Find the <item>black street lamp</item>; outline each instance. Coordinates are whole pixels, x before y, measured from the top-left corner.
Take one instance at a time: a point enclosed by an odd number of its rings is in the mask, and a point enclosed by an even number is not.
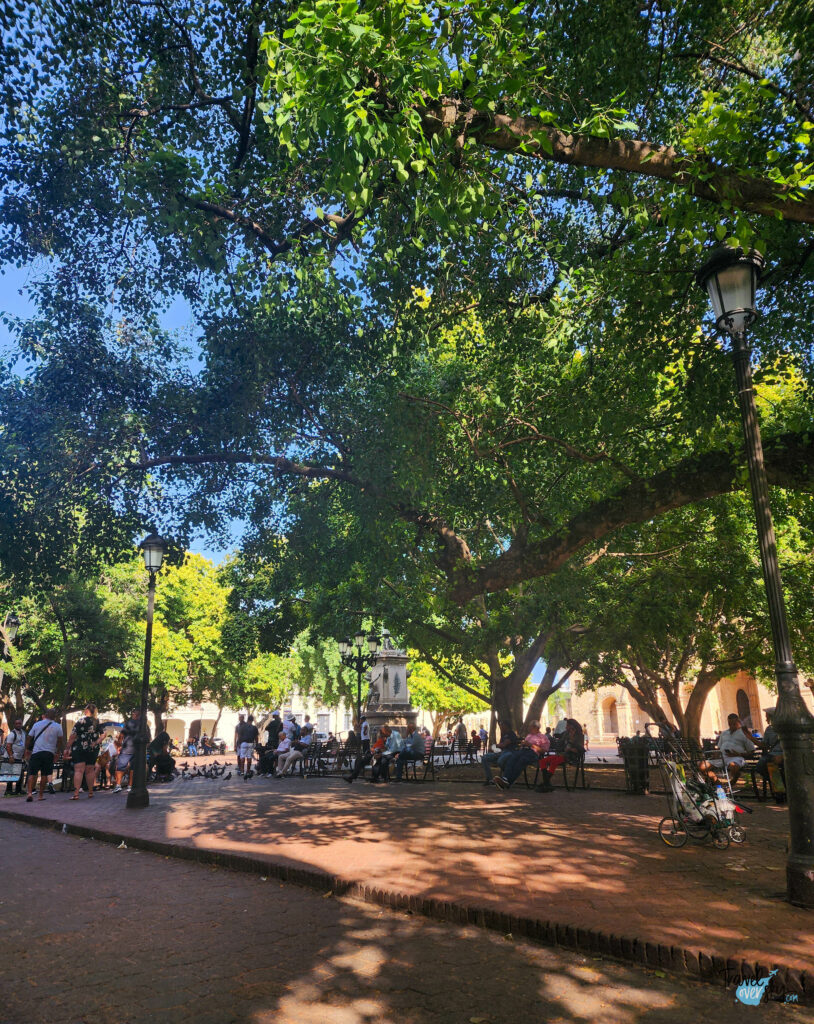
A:
[[[20,621],[16,613],[13,611],[6,615],[4,623],[4,632],[9,644],[15,640],[19,629]],[[4,643],[4,656],[9,657],[9,652],[8,645]]]
[[[766,476],[760,431],[755,404],[746,329],[757,316],[755,294],[765,259],[756,251],[726,246],[715,249],[697,274],[697,282],[709,295],[719,330],[731,335],[738,394],[759,543],[773,638],[778,700],[773,722],[783,747],[790,830],[790,844],[787,862],[787,895],[791,904],[814,909],[814,730],[814,719],[803,701],[791,647]]]
[[[141,698],[140,728],[135,743],[133,781],[127,797],[126,806],[130,809],[141,809],[149,806],[149,796],[147,788],[147,713],[154,605],[156,576],[161,567],[167,548],[166,542],[158,535],[153,533],[140,544],[146,568],[149,574],[145,649]]]
[[[363,673],[378,661],[379,638],[373,632],[366,638],[363,630],[359,629],[352,640],[349,638],[338,641],[338,645],[342,664],[355,670],[357,674],[357,728],[361,725],[361,683]],[[366,640],[367,646],[367,652],[362,651]]]

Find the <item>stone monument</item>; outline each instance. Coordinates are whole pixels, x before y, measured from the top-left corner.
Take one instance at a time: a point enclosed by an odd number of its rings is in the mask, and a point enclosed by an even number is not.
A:
[[[369,684],[367,699],[364,710],[371,729],[371,736],[375,737],[382,725],[388,724],[405,734],[407,724],[416,724],[417,712],[411,707],[407,682],[410,673],[406,651],[395,649],[388,631],[383,630],[377,661],[367,673]]]

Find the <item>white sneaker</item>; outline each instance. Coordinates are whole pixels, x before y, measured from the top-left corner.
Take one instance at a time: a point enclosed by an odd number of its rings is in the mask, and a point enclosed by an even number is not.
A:
[[[116,786],[113,791],[114,793],[118,793],[122,791],[122,787],[120,786]]]

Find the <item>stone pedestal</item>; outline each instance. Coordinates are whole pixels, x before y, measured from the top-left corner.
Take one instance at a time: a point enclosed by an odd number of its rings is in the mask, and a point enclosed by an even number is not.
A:
[[[396,649],[390,640],[389,634],[384,632],[377,662],[368,672],[369,686],[367,701],[364,712],[370,726],[372,739],[376,735],[382,726],[387,724],[405,734],[407,725],[416,723],[418,713],[411,707],[407,682],[409,674],[407,652]]]

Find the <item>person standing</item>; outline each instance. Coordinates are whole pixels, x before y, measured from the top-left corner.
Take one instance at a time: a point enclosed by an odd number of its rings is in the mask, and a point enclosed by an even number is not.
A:
[[[74,790],[72,799],[78,801],[83,775],[87,785],[88,797],[92,799],[96,774],[96,762],[99,756],[102,731],[97,715],[96,704],[88,703],[84,710],[84,716],[75,723],[66,745],[70,750],[74,773],[73,786]]]
[[[122,792],[122,780],[125,773],[130,777],[132,770],[132,759],[135,753],[137,740],[141,726],[141,709],[136,707],[131,713],[131,718],[125,722],[121,733],[122,743],[117,759],[115,776],[116,782],[114,793]],[[149,743],[150,735],[148,729],[147,734],[147,742]]]
[[[584,751],[587,753],[589,750],[589,736],[587,727],[587,723],[583,723],[582,728],[584,743]]]
[[[34,787],[38,773],[40,777],[38,802],[44,800],[44,793],[47,780],[53,771],[55,755],[63,745],[63,733],[61,725],[56,721],[58,710],[50,707],[41,720],[32,727],[27,738],[25,752],[28,756],[27,802],[31,802]]]
[[[245,781],[250,779],[253,754],[259,735],[258,729],[254,724],[254,715],[249,715],[247,721],[239,724],[237,728],[238,750],[238,773],[243,772]]]
[[[467,729],[461,716],[455,728],[454,738],[461,761],[462,761],[467,750],[468,738]]]
[[[363,757],[369,755],[370,751],[370,727],[365,715],[362,715],[360,722],[361,753]]]
[[[21,795],[22,777],[22,764],[27,735],[23,727],[22,719],[16,718],[14,724],[14,728],[10,730],[5,739],[4,744],[7,757],[11,764],[17,763],[21,764],[20,774],[15,783],[11,782],[7,784],[5,795],[10,797],[15,791],[17,795]]]
[[[283,727],[279,711],[273,711],[271,721],[268,726],[266,731],[267,737],[267,748],[271,751],[276,750]]]

